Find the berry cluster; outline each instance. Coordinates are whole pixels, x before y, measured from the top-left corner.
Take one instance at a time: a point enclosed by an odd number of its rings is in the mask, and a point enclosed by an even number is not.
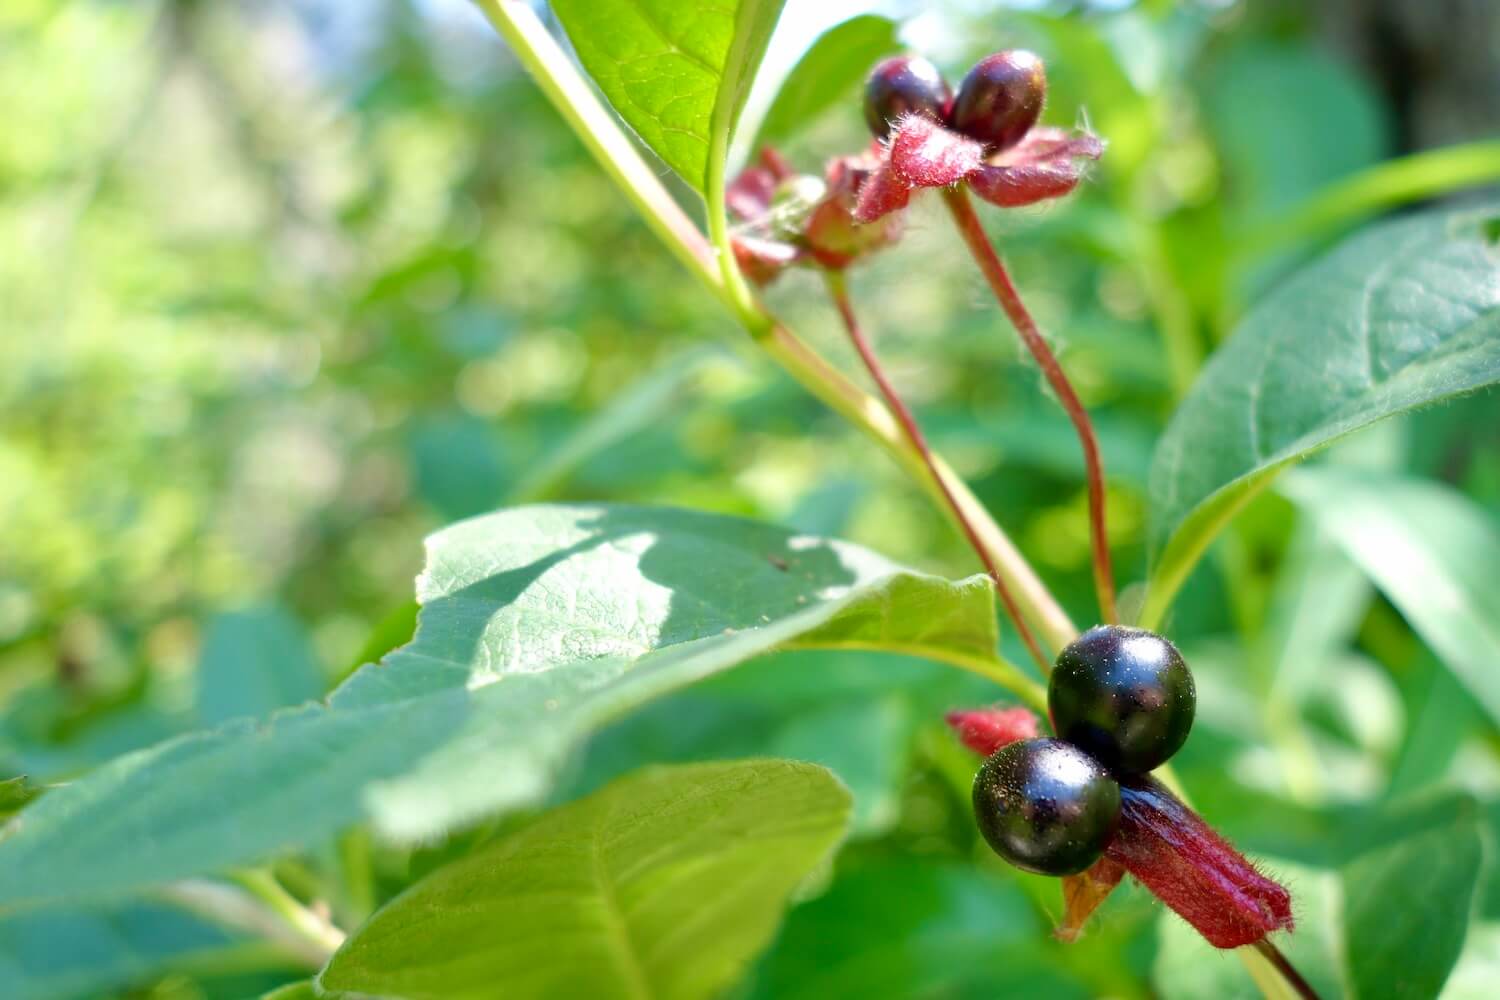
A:
[[[923,57],[895,56],[878,63],[867,80],[865,99],[865,117],[876,138],[886,139],[899,118],[913,114],[925,116],[979,142],[992,152],[1007,149],[1019,142],[1039,119],[1045,98],[1046,82],[1042,59],[1027,50],[1007,50],[985,57],[966,74],[956,96],[935,66]]]
[[[1179,653],[1167,639],[1146,630],[1108,624],[1089,630],[1061,651],[1050,678],[1047,704],[1057,738],[1039,737],[1012,742],[993,753],[979,769],[972,791],[977,823],[988,844],[1003,858],[1024,870],[1051,875],[1069,875],[1084,871],[1098,860],[1117,830],[1121,806],[1120,782],[1136,779],[1168,760],[1185,742],[1196,710],[1193,678]]]

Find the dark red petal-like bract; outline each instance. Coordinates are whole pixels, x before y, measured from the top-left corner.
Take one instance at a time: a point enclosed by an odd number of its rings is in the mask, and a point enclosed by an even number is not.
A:
[[[1091,134],[1040,126],[1032,129],[1020,144],[991,158],[968,175],[969,185],[977,196],[1002,207],[1019,207],[1070,193],[1083,177],[1082,161],[1099,159],[1103,151],[1103,143]]]
[[[1156,779],[1146,776],[1121,782],[1121,808],[1119,829],[1106,850],[1106,858],[1121,866],[1203,935],[1208,942],[1220,948],[1233,948],[1254,943],[1274,931],[1293,928],[1291,898],[1287,890],[1264,875]]]

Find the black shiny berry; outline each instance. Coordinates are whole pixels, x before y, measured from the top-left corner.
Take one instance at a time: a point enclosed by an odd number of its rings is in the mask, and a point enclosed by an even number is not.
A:
[[[951,101],[951,89],[936,67],[924,58],[909,56],[895,56],[881,61],[873,68],[866,82],[864,111],[867,123],[872,133],[878,138],[885,138],[889,133],[893,122],[906,113],[920,113],[939,121],[944,119]]]
[[[1119,785],[1098,762],[1070,743],[1050,738],[1035,738],[1008,744],[989,757],[980,768],[973,785],[973,803],[979,830],[995,852],[1017,867],[1040,874],[1065,875],[1079,873],[1097,861],[1116,828],[1121,802]]]
[[[1196,698],[1192,675],[1176,648],[1166,639],[1147,630],[1108,624],[1088,630],[1061,652],[1051,675],[1048,694],[1049,709],[1057,736],[1079,746],[1110,769],[1126,774],[1145,773],[1167,761],[1185,742],[1194,719]]]
[[[1026,50],[1006,50],[986,57],[974,66],[962,81],[947,122],[952,128],[997,150],[1014,145],[1031,129],[1041,114],[1046,92],[1045,70],[1041,58]]]

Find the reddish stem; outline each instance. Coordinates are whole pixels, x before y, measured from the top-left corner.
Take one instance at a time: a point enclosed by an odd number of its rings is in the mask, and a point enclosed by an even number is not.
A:
[[[1016,602],[978,534],[937,468],[928,444],[913,415],[886,376],[854,313],[841,272],[829,270],[826,274],[829,293],[840,314],[852,343],[887,404],[937,484],[967,539],[993,583],[1006,613],[1044,675],[1049,671],[1051,665],[1026,623]]]
[[[1111,623],[1118,620],[1106,525],[1104,478],[1101,456],[1091,421],[1060,365],[1021,300],[1018,291],[984,231],[964,187],[959,185],[944,189],[944,196],[957,228],[1000,304],[1043,373],[1072,422],[1083,449],[1086,469],[1094,577],[1102,618]]]

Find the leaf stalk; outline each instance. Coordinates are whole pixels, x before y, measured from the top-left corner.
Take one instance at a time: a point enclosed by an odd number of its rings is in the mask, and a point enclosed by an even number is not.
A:
[[[898,421],[912,447],[926,464],[931,477],[935,481],[952,516],[974,550],[992,581],[1005,611],[1023,642],[1045,676],[1051,665],[1028,626],[1000,571],[983,544],[963,508],[959,505],[935,466],[931,450],[916,419],[886,375],[870,342],[864,334],[849,297],[846,278],[842,271],[824,270],[825,283],[851,342],[887,405]]]
[[[1104,476],[1101,454],[1091,420],[1063,370],[1022,301],[1010,276],[984,231],[964,187],[959,185],[944,189],[943,195],[960,235],[974,258],[1001,307],[1017,331],[1024,345],[1036,361],[1074,426],[1084,454],[1087,484],[1094,580],[1102,619],[1110,624],[1119,620],[1107,533]]]

